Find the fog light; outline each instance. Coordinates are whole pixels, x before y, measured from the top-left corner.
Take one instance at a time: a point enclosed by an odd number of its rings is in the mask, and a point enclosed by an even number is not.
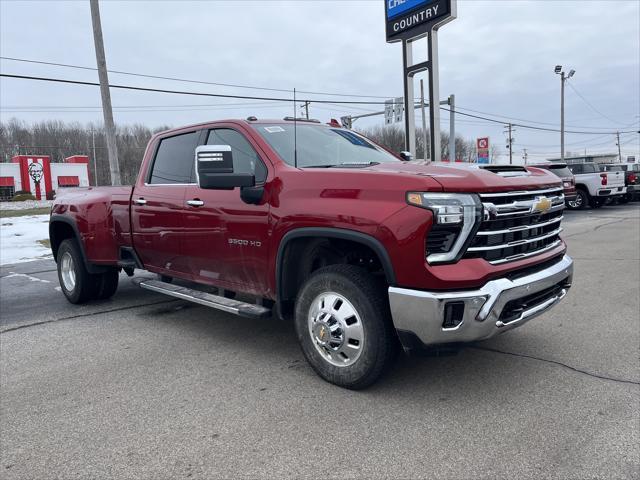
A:
[[[465,304],[461,301],[455,301],[451,302],[446,302],[444,310],[444,320],[442,326],[443,329],[453,329],[458,327],[462,322],[464,315]]]

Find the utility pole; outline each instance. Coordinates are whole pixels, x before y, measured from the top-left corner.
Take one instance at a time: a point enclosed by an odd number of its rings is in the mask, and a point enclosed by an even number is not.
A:
[[[92,137],[93,165],[94,169],[94,186],[98,186],[97,162],[96,152],[95,141],[95,130],[92,125],[92,127],[91,131]]]
[[[523,151],[523,157],[524,163],[526,166],[528,157],[527,148],[524,148]]]
[[[455,162],[456,158],[455,133],[455,95],[451,94],[449,97],[449,113],[450,121],[449,144],[449,157],[450,162]]]
[[[509,149],[509,163],[512,164],[513,162],[513,147],[512,149],[514,139],[512,135],[512,124],[510,123],[505,127],[509,129],[504,133],[508,133],[508,136],[506,148]]]
[[[90,0],[91,15],[98,73],[99,79],[107,144],[111,181],[111,185],[121,185],[116,138],[115,125],[114,125],[107,70],[103,41],[98,0]]]
[[[310,101],[305,101],[304,104],[306,119],[309,120],[309,107]]]
[[[424,161],[430,158],[427,148],[428,148],[427,138],[426,117],[425,113],[424,90],[424,83],[422,78],[420,81],[421,103],[422,124],[423,132],[423,141]]]
[[[618,130],[616,133],[617,141],[618,153],[619,163],[622,163],[621,151],[620,138],[620,133]]]

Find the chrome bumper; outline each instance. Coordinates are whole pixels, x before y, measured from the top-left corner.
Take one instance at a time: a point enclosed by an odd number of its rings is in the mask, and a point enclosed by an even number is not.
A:
[[[393,321],[405,348],[414,348],[416,345],[409,345],[409,340],[416,337],[425,346],[476,341],[486,339],[519,326],[548,310],[565,296],[571,285],[573,270],[573,260],[565,254],[562,260],[547,268],[528,275],[513,279],[503,278],[490,281],[478,290],[453,292],[430,292],[393,287],[389,287],[389,298]],[[445,327],[446,309],[448,303],[454,303],[460,322],[454,326]],[[510,314],[507,318],[502,315],[508,303],[511,307],[504,312]],[[536,298],[532,297],[539,292],[543,292]],[[448,308],[449,315],[455,309]]]

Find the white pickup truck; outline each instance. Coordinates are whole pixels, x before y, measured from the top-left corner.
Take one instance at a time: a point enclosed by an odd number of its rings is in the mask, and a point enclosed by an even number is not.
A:
[[[583,209],[588,207],[597,208],[603,205],[607,199],[621,199],[626,193],[624,172],[618,171],[602,172],[597,163],[581,163],[579,164],[569,164],[568,167],[574,175],[575,179],[577,195],[575,200],[567,202],[567,206],[571,209]]]

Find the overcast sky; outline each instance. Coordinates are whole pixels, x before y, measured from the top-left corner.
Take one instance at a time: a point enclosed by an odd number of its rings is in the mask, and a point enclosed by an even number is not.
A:
[[[279,89],[391,97],[402,96],[401,45],[385,43],[383,0],[359,1],[300,0],[284,2],[268,1],[101,1],[101,13],[108,69],[146,74]],[[560,79],[552,70],[556,63],[577,71],[566,91],[566,129],[602,133],[587,135],[567,134],[567,151],[616,152],[614,130],[638,132],[640,119],[640,1],[574,1],[458,0],[458,18],[440,30],[440,88],[442,98],[454,92],[459,110],[536,126],[555,128],[559,127]],[[96,67],[88,1],[0,1],[0,56]],[[115,90],[111,92],[117,124],[180,125],[215,119],[255,116],[277,118],[293,114],[293,105]],[[0,82],[0,117],[4,121],[14,117],[30,122],[53,118],[81,122],[101,122],[99,90],[95,87],[66,85],[2,78]],[[205,92],[259,96],[291,97],[291,93],[197,84],[110,74],[110,83]],[[519,160],[525,147],[533,159],[559,154],[559,134],[516,128],[514,152]],[[97,72],[1,60],[2,73],[97,81]],[[468,138],[487,135],[505,154],[504,126],[459,116],[456,131]],[[310,105],[311,116],[323,120],[381,109],[375,105]],[[624,132],[621,136],[623,155],[640,155],[640,134]],[[314,93],[298,93],[300,98],[366,100],[361,98],[329,97]],[[359,120],[355,126],[383,124],[383,117]],[[443,112],[442,129],[448,129],[448,116]]]

